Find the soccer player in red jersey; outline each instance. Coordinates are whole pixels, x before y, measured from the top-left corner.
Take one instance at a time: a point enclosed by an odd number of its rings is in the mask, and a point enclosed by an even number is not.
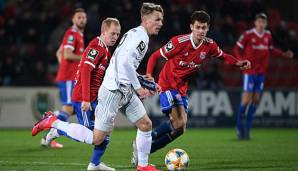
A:
[[[111,57],[111,55],[108,48],[114,46],[120,34],[121,27],[119,21],[115,18],[107,18],[102,22],[101,29],[101,35],[95,38],[90,42],[83,55],[76,76],[74,90],[73,88],[72,100],[74,104],[74,110],[77,116],[79,123],[83,125],[92,130],[94,129],[94,121],[95,117],[94,114],[97,103],[97,98],[99,87],[100,87],[104,77],[107,66],[108,67]],[[103,143],[94,146],[93,155],[91,161],[88,166],[87,170],[114,170],[116,169],[107,166],[101,162],[101,157],[104,153],[106,148],[109,143],[110,136],[107,135]]]
[[[228,64],[234,65],[239,67],[242,69],[246,69],[250,67],[250,62],[247,60],[241,60],[222,51],[218,46],[214,40],[206,37],[209,28],[210,16],[204,11],[195,11],[191,16],[191,21],[190,28],[192,32],[188,34],[175,36],[165,45],[153,53],[150,57],[147,66],[147,76],[152,76],[155,64],[158,59],[163,58],[167,60],[160,73],[158,83],[161,86],[160,101],[162,112],[168,116],[169,120],[163,123],[152,132],[152,142],[151,153],[152,153],[168,144],[184,133],[186,127],[188,107],[188,101],[186,92],[187,92],[191,76],[200,69],[202,65],[210,60],[221,58]]]
[[[238,139],[250,139],[250,128],[252,127],[253,117],[256,111],[256,104],[258,103],[264,84],[264,75],[268,66],[269,56],[271,55],[275,56],[279,56],[287,58],[293,58],[293,52],[289,50],[287,52],[283,52],[280,50],[273,47],[272,35],[270,31],[266,30],[267,22],[267,17],[265,13],[260,13],[256,15],[254,23],[255,27],[251,29],[246,31],[241,35],[234,48],[234,52],[236,57],[240,58],[241,56],[245,59],[251,61],[252,67],[249,69],[243,71],[243,90],[241,103],[238,110],[236,122],[237,133]]]
[[[84,43],[83,34],[87,21],[86,13],[83,8],[79,8],[74,11],[73,15],[72,20],[73,25],[67,29],[65,33],[61,44],[56,54],[59,62],[59,67],[56,79],[59,88],[60,94],[60,100],[62,105],[62,109],[59,113],[57,117],[63,121],[67,121],[69,116],[73,115],[73,105],[71,100],[71,96],[74,84],[75,75],[78,68],[79,62],[84,51]],[[41,140],[41,145],[45,146],[49,146],[53,148],[60,148],[64,146],[52,140],[60,136],[56,129],[51,129]]]

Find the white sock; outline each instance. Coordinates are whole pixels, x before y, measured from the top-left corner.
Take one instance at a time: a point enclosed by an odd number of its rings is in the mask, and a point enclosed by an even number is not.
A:
[[[136,138],[136,142],[138,153],[138,165],[143,167],[148,165],[148,160],[151,148],[152,139],[151,132],[153,131],[144,132],[138,129]]]
[[[77,141],[83,142],[88,144],[92,144],[93,140],[93,132],[84,126],[79,124],[74,123],[70,123],[59,120],[57,120],[51,125],[55,128],[66,133],[68,137]]]

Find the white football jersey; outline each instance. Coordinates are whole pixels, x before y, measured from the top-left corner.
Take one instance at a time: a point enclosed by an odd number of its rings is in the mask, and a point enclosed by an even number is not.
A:
[[[141,88],[140,82],[137,77],[137,73],[136,71],[139,65],[144,57],[146,52],[148,48],[149,38],[147,32],[143,26],[139,26],[130,30],[125,34],[123,36],[112,57],[109,65],[106,71],[102,85],[110,90],[122,89],[118,86],[123,85],[127,87],[131,87],[131,86],[135,89]]]

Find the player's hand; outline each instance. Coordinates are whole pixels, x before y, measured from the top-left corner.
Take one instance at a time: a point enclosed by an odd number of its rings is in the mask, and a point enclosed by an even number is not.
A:
[[[142,100],[150,96],[150,91],[147,89],[140,87],[142,88],[136,89],[136,91],[140,99]]]
[[[155,81],[151,74],[146,74],[144,77],[145,79],[151,82],[155,82]],[[161,92],[161,89],[160,84],[159,86],[156,82],[156,91],[151,91],[150,89],[150,94],[152,94],[152,96],[156,93],[154,92],[159,92],[157,93]]]
[[[81,109],[82,111],[86,111],[90,109],[92,112],[92,108],[90,102],[83,101],[81,105]]]
[[[241,60],[237,62],[236,65],[237,66],[239,66],[241,70],[250,69],[251,67],[251,62],[248,60]]]
[[[284,51],[283,56],[285,56],[287,58],[293,58],[294,55],[292,51],[290,50],[289,50],[285,52]]]
[[[149,74],[145,75],[144,74],[144,78],[148,81],[153,82],[155,81],[153,77]]]

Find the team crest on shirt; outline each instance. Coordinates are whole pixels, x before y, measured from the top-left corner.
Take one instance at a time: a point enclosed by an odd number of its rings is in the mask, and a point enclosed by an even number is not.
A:
[[[252,42],[255,43],[256,42],[255,38],[252,38]]]
[[[202,59],[202,60],[206,58],[206,52],[200,52],[200,56],[199,54],[200,59]]]
[[[97,56],[99,52],[96,50],[91,48],[88,53],[87,58],[92,60],[96,60],[95,59]]]
[[[266,38],[268,37],[264,38],[264,42],[267,43],[268,43],[268,38]]]
[[[143,54],[145,50],[146,45],[145,44],[142,40],[137,47],[137,51],[138,50],[140,54]]]
[[[165,46],[165,52],[167,53],[174,49],[174,45],[173,47],[172,41],[169,41]]]

